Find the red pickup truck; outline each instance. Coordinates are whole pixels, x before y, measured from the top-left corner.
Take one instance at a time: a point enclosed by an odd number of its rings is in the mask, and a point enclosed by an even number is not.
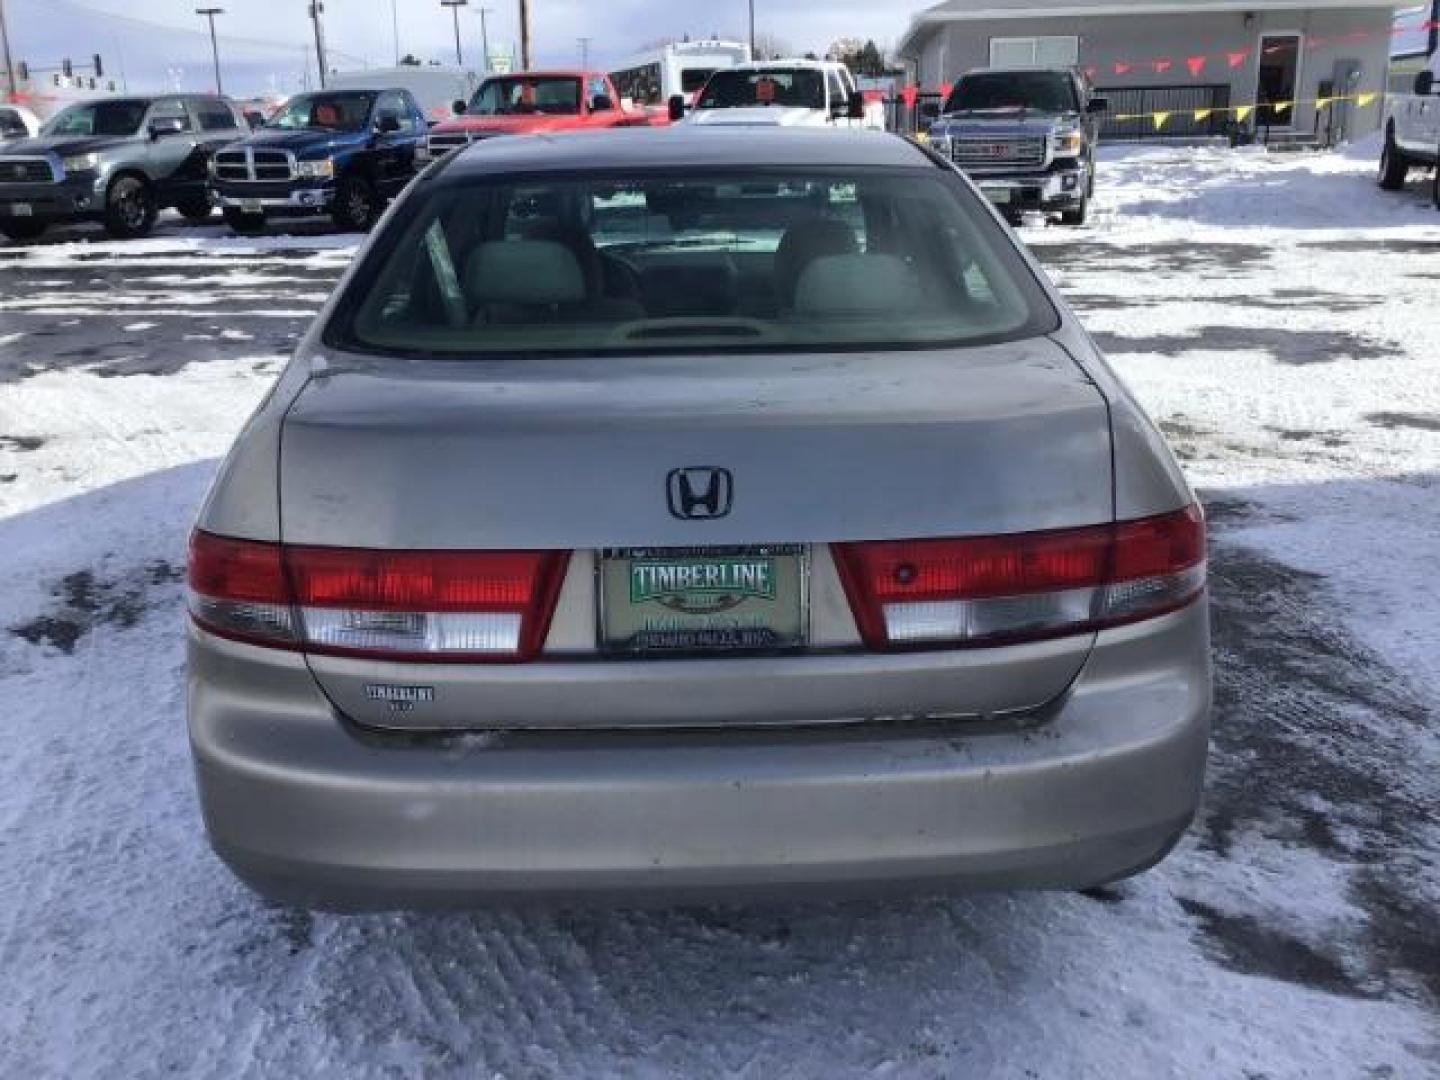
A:
[[[670,122],[664,112],[654,113],[626,108],[608,75],[597,71],[560,70],[526,72],[488,77],[479,86],[470,102],[455,102],[456,117],[432,126],[423,158],[434,159],[476,141],[502,135],[527,134],[577,129],[659,125]]]

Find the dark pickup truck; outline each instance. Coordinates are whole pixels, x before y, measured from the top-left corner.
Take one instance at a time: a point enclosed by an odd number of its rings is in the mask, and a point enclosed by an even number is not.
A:
[[[1061,68],[988,68],[968,72],[958,80],[929,130],[930,146],[963,170],[1013,223],[1026,211],[1059,212],[1065,224],[1083,225],[1094,189],[1099,117],[1108,107],[1105,99],[1091,95],[1087,81],[1077,70]]]
[[[13,240],[34,240],[53,224],[77,221],[101,221],[111,236],[122,239],[149,234],[161,209],[173,206],[189,220],[204,221],[213,211],[206,187],[207,164],[214,150],[240,137],[247,128],[232,103],[220,97],[195,95],[109,98],[72,105],[53,117],[37,137],[8,142],[0,150],[0,233]]]
[[[329,213],[340,229],[366,231],[375,223],[387,202],[400,192],[417,172],[416,151],[429,133],[426,118],[411,94],[403,89],[333,91],[297,95],[250,137],[219,150],[211,165],[211,190],[231,229],[244,234],[263,230],[269,215]]]

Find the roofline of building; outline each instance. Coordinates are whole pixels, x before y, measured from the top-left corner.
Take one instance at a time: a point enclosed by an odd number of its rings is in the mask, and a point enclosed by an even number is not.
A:
[[[1041,5],[1019,8],[984,8],[954,9],[943,3],[918,13],[902,35],[894,51],[901,57],[913,58],[915,41],[924,31],[943,24],[995,20],[1018,20],[1075,17],[1113,17],[1158,14],[1181,15],[1317,9],[1334,10],[1369,8],[1393,10],[1402,5],[1395,0],[1220,0],[1198,4],[1187,10],[1172,3],[1111,1],[1106,3]]]

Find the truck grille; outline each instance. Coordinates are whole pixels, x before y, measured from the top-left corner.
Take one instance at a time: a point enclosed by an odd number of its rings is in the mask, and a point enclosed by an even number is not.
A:
[[[0,162],[0,183],[53,183],[59,180],[56,170],[50,161],[44,158],[2,158]]]
[[[986,169],[1039,168],[1045,166],[1046,152],[1046,141],[1044,137],[1029,137],[1012,139],[978,136],[965,136],[952,139],[950,149],[952,161],[961,168]]]
[[[295,177],[295,157],[290,151],[245,148],[219,151],[215,156],[217,180],[233,182],[264,182],[287,181]]]

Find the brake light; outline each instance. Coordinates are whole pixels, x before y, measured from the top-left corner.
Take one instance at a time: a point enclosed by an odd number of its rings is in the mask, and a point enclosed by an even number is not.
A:
[[[532,659],[542,648],[568,561],[568,552],[512,551],[400,551],[274,545],[223,538],[199,531],[192,536],[189,575],[191,612],[198,624],[220,635],[260,644],[317,653],[423,661],[518,661]]]
[[[1204,520],[1199,507],[1194,505],[1169,514],[1100,526],[999,536],[940,540],[886,541],[835,545],[834,553],[846,592],[865,643],[875,649],[918,647],[944,643],[961,645],[1006,643],[1079,633],[1153,617],[1188,604],[1205,588]]]

